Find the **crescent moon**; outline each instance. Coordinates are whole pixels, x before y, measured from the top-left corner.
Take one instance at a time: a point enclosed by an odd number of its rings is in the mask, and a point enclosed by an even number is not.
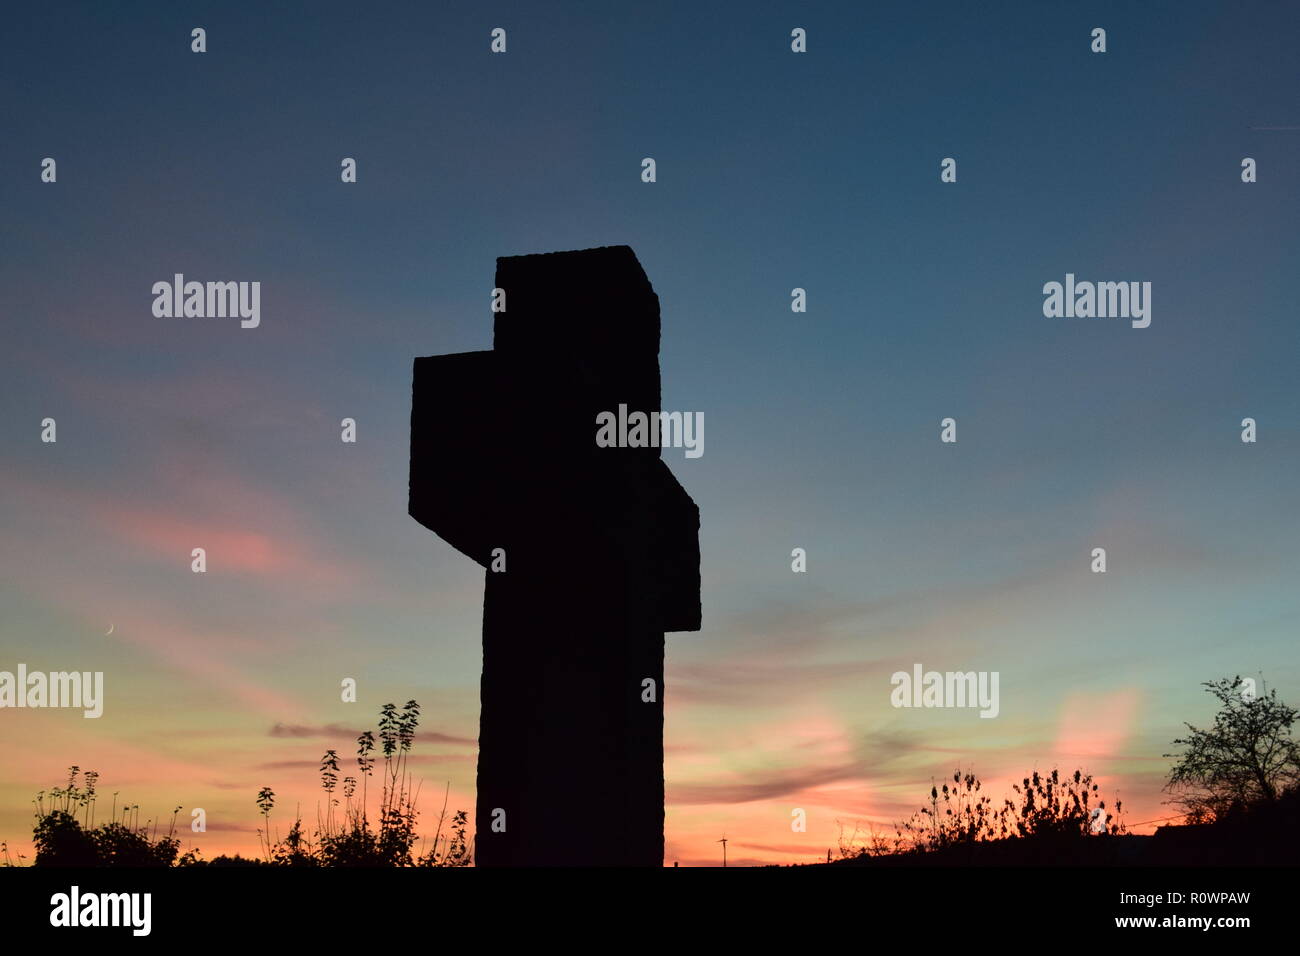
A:
[[[111,623],[109,629],[105,632],[105,636],[110,636],[114,633],[115,625]]]

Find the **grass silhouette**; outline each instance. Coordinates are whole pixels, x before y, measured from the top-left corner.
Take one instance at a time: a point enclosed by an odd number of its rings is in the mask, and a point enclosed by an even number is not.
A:
[[[1032,772],[1011,788],[1015,796],[996,803],[973,772],[954,771],[951,782],[933,783],[926,804],[905,821],[896,824],[892,839],[869,827],[864,836],[858,824],[846,839],[841,825],[839,852],[841,861],[880,857],[917,857],[928,854],[955,855],[956,848],[1014,840],[1062,846],[1078,841],[1127,834],[1127,828],[1121,820],[1122,802],[1116,799],[1113,813],[1109,811],[1092,776],[1079,770],[1064,776],[1057,768],[1048,773]]]

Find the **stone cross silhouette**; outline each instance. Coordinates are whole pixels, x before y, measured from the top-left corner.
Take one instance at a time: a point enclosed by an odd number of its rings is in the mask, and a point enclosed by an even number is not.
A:
[[[493,350],[415,358],[411,431],[409,514],[486,569],[476,823],[477,865],[662,865],[664,846],[663,707],[664,631],[699,630],[701,619],[697,507],[661,460],[659,447],[597,447],[597,414],[619,408],[659,413],[659,301],[630,247],[614,246],[579,251],[498,258],[495,286],[505,292],[505,310],[495,313]]]

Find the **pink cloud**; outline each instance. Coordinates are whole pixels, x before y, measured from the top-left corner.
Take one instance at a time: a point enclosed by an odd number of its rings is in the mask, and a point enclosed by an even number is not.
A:
[[[1133,729],[1141,699],[1139,691],[1133,687],[1108,693],[1094,694],[1079,692],[1067,694],[1061,703],[1057,736],[1053,753],[1064,758],[1110,757],[1120,755]]]
[[[337,600],[370,581],[372,574],[366,567],[340,557],[321,532],[309,529],[292,498],[267,492],[234,471],[205,466],[203,475],[186,475],[171,461],[155,469],[167,498],[145,488],[126,495],[43,480],[34,482],[11,474],[2,482],[5,493],[25,502],[29,509],[51,514],[82,532],[95,527],[108,535],[116,552],[125,548],[144,558],[166,561],[188,572],[193,548],[205,548],[209,573],[232,573],[264,580],[268,591]]]

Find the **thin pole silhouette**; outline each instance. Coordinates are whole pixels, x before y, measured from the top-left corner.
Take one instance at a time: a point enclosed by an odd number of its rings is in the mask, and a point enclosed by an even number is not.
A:
[[[715,842],[719,842],[722,844],[723,856],[723,867],[726,868],[727,864],[726,845],[728,841],[725,837],[720,840]]]

